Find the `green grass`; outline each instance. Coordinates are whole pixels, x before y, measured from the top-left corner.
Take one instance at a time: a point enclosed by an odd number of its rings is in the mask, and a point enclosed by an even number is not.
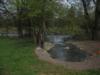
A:
[[[66,69],[62,66],[54,65],[50,63],[49,63],[39,60],[38,59],[34,52],[35,48],[35,46],[33,42],[28,40],[21,40],[13,39],[9,39],[5,38],[7,39],[0,38],[0,75],[100,75],[100,72],[99,71],[100,69],[97,70],[92,70],[82,71],[78,71],[68,70]]]

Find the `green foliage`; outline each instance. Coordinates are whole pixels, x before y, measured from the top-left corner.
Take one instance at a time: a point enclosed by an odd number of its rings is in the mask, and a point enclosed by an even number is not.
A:
[[[93,13],[91,9],[91,13],[89,13],[91,20],[91,21],[89,24],[85,17],[84,16],[82,4],[79,0],[76,1],[72,0],[73,2],[74,3],[70,2],[69,1],[70,5],[68,6],[67,4],[65,5],[61,3],[63,1],[61,0],[10,0],[8,7],[12,7],[7,9],[12,13],[14,12],[15,17],[10,20],[12,20],[11,22],[15,21],[14,22],[16,23],[13,23],[16,28],[19,26],[19,29],[20,27],[22,31],[26,31],[27,33],[28,29],[28,26],[30,26],[30,30],[31,29],[35,32],[39,31],[38,30],[50,33],[56,33],[56,32],[58,33],[65,34],[80,35],[85,34],[86,36],[91,35],[91,29],[92,29],[94,25],[93,26],[94,18],[94,11]],[[2,24],[4,27],[8,25],[9,26],[10,26],[11,29],[12,25],[6,23],[7,25],[4,24]],[[87,31],[89,32],[87,35]],[[1,22],[3,23],[3,21]]]
[[[50,29],[50,32],[57,32],[62,34],[72,34],[72,35],[78,35],[81,34],[80,24],[79,24],[79,21],[78,21],[79,17],[78,16],[77,17],[75,12],[75,8],[71,7],[71,8],[66,8],[66,7],[63,7],[64,10],[59,10],[60,12],[63,12],[63,13],[58,13],[60,15],[57,18],[54,19],[54,24],[53,24],[54,26],[51,27]],[[65,9],[66,9],[66,10]],[[65,10],[65,11],[64,10]]]

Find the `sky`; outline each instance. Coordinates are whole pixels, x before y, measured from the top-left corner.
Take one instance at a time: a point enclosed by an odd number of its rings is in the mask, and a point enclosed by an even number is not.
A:
[[[67,6],[71,6],[71,4],[75,4],[75,2],[79,2],[81,0],[61,0],[62,3]]]
[[[66,1],[68,0],[61,0],[62,1],[60,2],[66,6],[70,6],[70,4]]]

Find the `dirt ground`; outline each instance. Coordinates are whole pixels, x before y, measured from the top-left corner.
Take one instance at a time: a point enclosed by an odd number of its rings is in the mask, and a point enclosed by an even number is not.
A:
[[[77,41],[73,42],[69,42],[67,43],[71,43],[75,45],[81,49],[82,50],[86,51],[91,54],[94,54],[95,55],[97,50],[100,50],[100,41]]]

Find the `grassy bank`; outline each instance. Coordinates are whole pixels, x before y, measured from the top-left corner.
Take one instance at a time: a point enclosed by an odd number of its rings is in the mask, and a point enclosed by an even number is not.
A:
[[[30,40],[25,40],[9,39],[5,38],[7,39],[5,39],[1,38],[0,41],[0,75],[99,75],[100,73],[99,71],[100,69],[99,70],[95,70],[81,71],[76,71],[68,70],[61,66],[55,65],[53,65],[53,64],[38,60],[38,59],[34,52],[35,47],[34,43]]]

